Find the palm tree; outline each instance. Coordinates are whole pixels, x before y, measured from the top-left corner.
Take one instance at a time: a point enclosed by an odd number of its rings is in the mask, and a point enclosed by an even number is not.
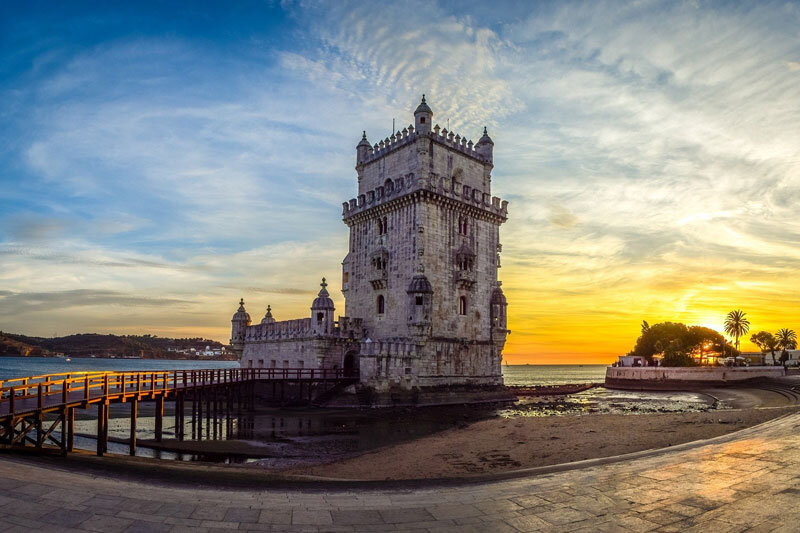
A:
[[[738,352],[739,349],[739,338],[744,335],[749,331],[750,323],[745,317],[747,314],[740,310],[735,310],[728,313],[724,325],[724,331],[735,338],[735,345]]]
[[[794,330],[791,330],[787,328],[782,328],[776,333],[777,347],[782,349],[781,359],[785,364],[788,349],[797,349],[797,336]]]

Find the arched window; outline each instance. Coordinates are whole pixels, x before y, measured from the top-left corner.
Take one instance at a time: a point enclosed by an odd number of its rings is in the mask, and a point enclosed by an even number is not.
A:
[[[465,296],[461,296],[460,298],[459,296],[459,314],[462,315],[466,315],[467,313],[467,300]]]
[[[377,223],[378,229],[378,233],[379,235],[383,235],[384,233],[384,229],[383,220],[379,218],[378,217]]]
[[[324,314],[322,313],[317,313],[317,320],[318,322],[322,322],[324,318]]]
[[[384,314],[385,308],[385,300],[383,295],[379,295],[377,298],[377,313],[380,314]]]
[[[388,194],[392,193],[393,191],[393,185],[394,185],[391,179],[387,179],[384,184],[384,192]]]
[[[383,229],[383,233],[381,234],[386,234],[388,231],[388,226],[387,217],[384,216],[383,219],[383,223],[382,225]]]

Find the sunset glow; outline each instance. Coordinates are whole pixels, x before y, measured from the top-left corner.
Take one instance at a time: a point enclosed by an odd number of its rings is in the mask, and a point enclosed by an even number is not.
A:
[[[80,332],[143,333],[229,340],[231,316],[243,296],[253,320],[260,320],[269,303],[277,320],[307,316],[321,276],[327,276],[338,313],[345,313],[340,280],[348,233],[341,221],[341,204],[355,193],[355,147],[365,129],[372,139],[391,134],[392,120],[407,125],[422,92],[436,111],[434,119],[478,139],[485,125],[495,142],[492,193],[509,201],[509,220],[501,229],[503,282],[511,332],[503,355],[510,364],[606,364],[633,347],[643,322],[675,321],[721,330],[727,312],[745,310],[753,332],[800,328],[800,47],[797,41],[800,6],[790,3],[726,3],[717,8],[670,2],[614,3],[593,2],[504,4],[433,2],[371,5],[342,2],[307,4],[247,4],[188,14],[176,9],[82,11],[74,5],[19,11],[16,2],[0,8],[0,92],[4,101],[0,119],[0,330],[47,337]],[[741,349],[756,350],[747,336]]]

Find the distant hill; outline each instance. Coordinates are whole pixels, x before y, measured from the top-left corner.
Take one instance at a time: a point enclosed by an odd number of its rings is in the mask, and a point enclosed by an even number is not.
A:
[[[225,348],[222,343],[208,339],[198,338],[169,338],[150,335],[130,335],[122,336],[110,334],[78,334],[54,338],[32,337],[0,331],[0,356],[53,356],[57,354],[73,357],[89,357],[93,355],[100,357],[139,357],[151,359],[190,359],[195,357],[188,353],[182,353],[177,350],[203,350],[207,347],[214,349]],[[232,353],[227,353],[214,359],[236,359]]]

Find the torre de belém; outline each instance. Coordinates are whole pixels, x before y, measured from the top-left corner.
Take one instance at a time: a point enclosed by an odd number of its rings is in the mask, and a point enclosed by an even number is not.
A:
[[[498,231],[507,218],[507,202],[492,196],[493,142],[485,129],[477,143],[432,124],[433,113],[424,98],[414,112],[414,124],[371,146],[365,134],[356,147],[357,197],[343,204],[343,220],[350,230],[348,252],[342,263],[342,290],[345,300],[345,315],[334,320],[334,305],[324,282],[306,318],[276,322],[269,308],[260,323],[253,325],[242,301],[232,320],[231,346],[240,356],[242,368],[342,368],[359,372],[360,386],[376,392],[420,390],[457,385],[502,385],[501,360],[507,335],[506,300],[498,280],[501,246]]]

